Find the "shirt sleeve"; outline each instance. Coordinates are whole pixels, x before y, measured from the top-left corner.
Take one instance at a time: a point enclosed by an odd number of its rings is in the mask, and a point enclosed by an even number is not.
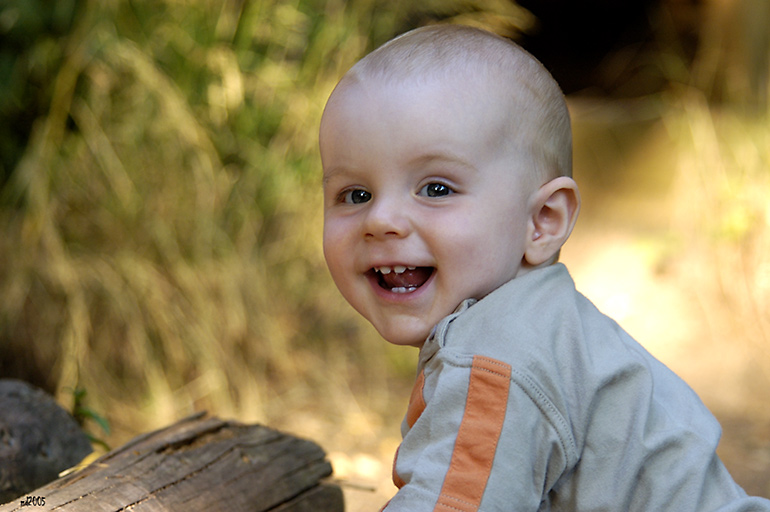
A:
[[[419,374],[404,423],[404,437],[394,463],[394,481],[400,490],[383,510],[387,512],[409,511],[466,512],[510,509],[513,503],[517,511],[538,511],[547,492],[567,466],[563,437],[542,404],[532,398],[532,392],[513,378],[510,365],[488,357],[451,354],[445,351],[429,363]],[[499,453],[505,453],[505,457],[495,457]]]

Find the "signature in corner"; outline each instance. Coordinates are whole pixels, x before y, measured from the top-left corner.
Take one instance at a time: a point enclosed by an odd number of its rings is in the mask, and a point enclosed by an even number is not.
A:
[[[27,496],[25,499],[21,500],[21,507],[32,506],[45,506],[45,497],[41,496]]]

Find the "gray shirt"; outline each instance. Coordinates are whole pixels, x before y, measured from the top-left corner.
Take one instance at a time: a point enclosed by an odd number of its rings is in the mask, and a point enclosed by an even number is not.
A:
[[[438,324],[420,351],[418,377],[402,427],[403,440],[394,462],[394,481],[400,489],[384,511],[626,511],[770,511],[770,500],[748,497],[733,480],[715,453],[722,430],[692,389],[577,292],[565,266],[557,264],[510,281],[479,301],[467,300]]]

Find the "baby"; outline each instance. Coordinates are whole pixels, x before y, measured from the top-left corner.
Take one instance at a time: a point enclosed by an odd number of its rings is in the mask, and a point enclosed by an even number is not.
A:
[[[718,424],[692,390],[575,290],[571,276],[557,258],[576,221],[580,205],[579,189],[571,177],[571,132],[568,112],[559,86],[535,59],[510,41],[480,30],[461,26],[431,26],[404,34],[364,58],[343,77],[328,101],[319,129],[324,193],[324,254],[332,276],[344,297],[391,343],[420,347],[418,375],[402,427],[403,440],[394,461],[393,478],[399,490],[385,511],[631,511],[770,511],[770,501],[749,497],[736,485],[714,452],[721,432]]]

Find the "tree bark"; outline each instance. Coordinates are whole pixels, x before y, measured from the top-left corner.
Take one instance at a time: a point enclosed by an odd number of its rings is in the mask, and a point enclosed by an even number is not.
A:
[[[344,510],[342,493],[338,486],[324,481],[333,471],[322,449],[313,442],[301,439],[258,425],[248,425],[206,417],[204,413],[183,420],[166,428],[139,436],[125,445],[104,455],[85,468],[70,474],[0,507],[0,512],[50,510],[65,512],[114,512],[123,511],[144,512],[168,511],[285,512],[335,512]]]

